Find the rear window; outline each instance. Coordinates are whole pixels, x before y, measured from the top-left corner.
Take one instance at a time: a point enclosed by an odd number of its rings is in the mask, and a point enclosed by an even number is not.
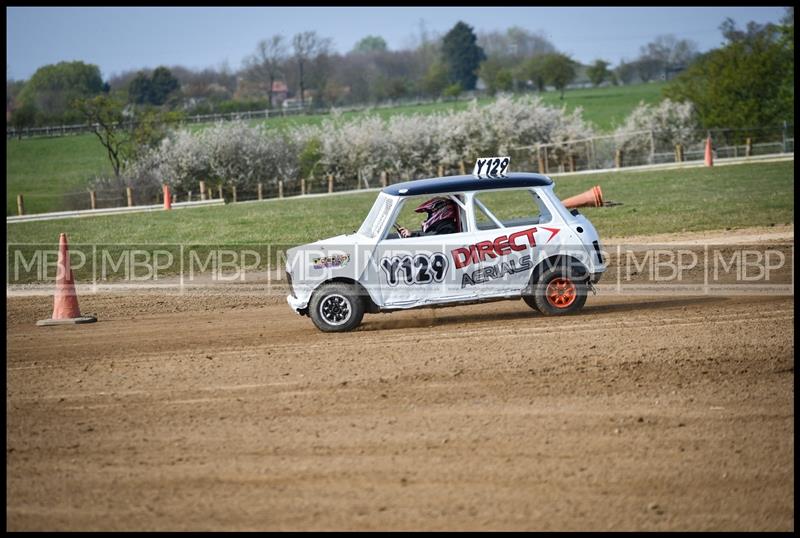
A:
[[[492,229],[501,227],[511,227],[531,225],[549,221],[550,217],[545,205],[541,201],[535,191],[527,189],[511,189],[499,191],[488,191],[477,193],[474,198],[476,226],[480,230]]]

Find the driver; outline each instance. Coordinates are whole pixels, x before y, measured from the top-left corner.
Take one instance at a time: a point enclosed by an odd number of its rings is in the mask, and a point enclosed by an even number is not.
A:
[[[417,232],[411,232],[407,229],[401,226],[396,226],[399,234],[402,238],[436,235],[454,233],[458,233],[457,224],[457,213],[458,209],[456,203],[450,199],[442,197],[435,197],[424,203],[414,210],[418,213],[427,212],[427,219],[422,222],[422,229]]]

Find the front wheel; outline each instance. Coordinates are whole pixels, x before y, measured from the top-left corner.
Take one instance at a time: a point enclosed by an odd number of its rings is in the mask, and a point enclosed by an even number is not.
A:
[[[565,315],[577,312],[584,306],[588,293],[588,285],[584,278],[578,279],[565,267],[553,267],[544,272],[535,285],[532,301],[540,312],[545,315]]]
[[[314,294],[309,305],[309,312],[313,322],[322,332],[343,332],[353,330],[361,323],[364,313],[364,304],[363,299],[352,286],[341,283],[323,284]]]

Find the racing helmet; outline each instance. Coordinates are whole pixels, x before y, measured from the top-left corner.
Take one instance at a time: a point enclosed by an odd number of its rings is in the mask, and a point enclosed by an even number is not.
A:
[[[417,207],[414,211],[418,213],[427,212],[428,218],[422,224],[422,231],[427,232],[430,227],[440,222],[449,220],[457,225],[457,208],[455,202],[447,198],[441,197],[437,197],[431,199]]]

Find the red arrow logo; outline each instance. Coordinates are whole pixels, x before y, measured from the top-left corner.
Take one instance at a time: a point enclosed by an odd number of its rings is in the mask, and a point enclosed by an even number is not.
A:
[[[547,240],[546,243],[550,243],[548,242],[561,230],[557,228],[541,227],[541,228],[550,232],[551,234]]]

